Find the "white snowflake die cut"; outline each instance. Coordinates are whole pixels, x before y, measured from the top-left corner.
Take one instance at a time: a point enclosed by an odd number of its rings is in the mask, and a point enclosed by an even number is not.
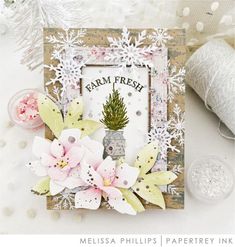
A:
[[[70,92],[62,95],[63,91],[63,88],[57,87],[59,86],[54,85],[52,89],[52,93],[53,95],[50,94],[47,86],[45,89],[46,91],[46,95],[54,101],[56,101],[55,102],[61,111],[65,112],[69,103],[72,102],[73,99],[77,97]]]
[[[174,165],[171,171],[177,175],[177,176],[182,173],[183,173],[184,169],[184,167],[182,165],[178,164],[179,165]]]
[[[49,41],[47,42],[54,44],[54,48],[56,52],[60,53],[65,51],[68,52],[74,50],[78,47],[84,46],[84,42],[82,39],[86,34],[86,29],[74,30],[65,29],[64,32],[58,32],[57,38],[55,35],[50,35],[47,37],[45,38]]]
[[[55,75],[55,77],[50,79],[50,81],[46,82],[46,85],[55,84],[56,82],[60,82],[62,86],[62,90],[61,94],[63,95],[68,88],[72,88],[77,89],[80,87],[80,80],[82,77],[82,69],[85,65],[84,61],[76,61],[76,59],[72,57],[67,57],[64,55],[58,55],[57,53],[57,60],[59,61],[57,65],[49,64],[51,65],[44,65],[46,66],[44,67],[49,69],[49,71],[54,71]]]
[[[66,190],[62,192],[53,197],[53,200],[54,204],[55,204],[53,209],[60,210],[71,209],[75,209],[74,202],[74,200],[75,194],[68,190]]]
[[[76,55],[75,57],[76,51],[79,47],[85,47],[84,42],[82,39],[86,34],[86,29],[75,30],[65,29],[64,32],[60,32],[56,35],[49,35],[47,38],[48,42],[53,44],[54,51],[53,51],[51,59],[59,61],[57,65],[52,64],[44,66],[55,73],[55,77],[50,79],[50,81],[46,82],[46,85],[54,84],[57,82],[61,83],[62,89],[61,96],[63,96],[67,89],[71,88],[74,89],[79,89],[80,85],[80,80],[82,77],[82,69],[85,65],[87,61],[85,61],[84,57],[80,56],[79,59]]]
[[[130,37],[130,33],[126,27],[124,27],[122,31],[122,35],[118,38],[108,37],[108,40],[112,49],[110,51],[105,57],[105,60],[110,62],[117,63],[121,68],[130,67],[135,68],[139,66],[152,67],[153,67],[153,63],[151,61],[151,53],[152,55],[157,48],[155,45],[143,46],[144,42],[146,39],[146,30],[140,32],[136,38]]]
[[[149,144],[151,142],[157,141],[159,142],[160,156],[163,160],[166,160],[167,158],[167,152],[168,150],[173,151],[179,152],[179,151],[173,143],[172,145],[172,140],[175,139],[175,134],[172,133],[168,130],[169,126],[169,122],[166,122],[163,126],[154,128],[151,128],[151,129],[148,135],[148,140]]]
[[[168,185],[167,186],[167,193],[170,193],[168,194],[179,196],[179,194],[178,189],[179,189],[176,185],[172,184]]]
[[[173,109],[173,113],[171,116],[169,123],[169,128],[171,132],[175,137],[175,138],[179,143],[182,146],[184,143],[185,124],[185,112],[181,111],[181,109],[178,104],[176,104]]]
[[[167,83],[168,89],[168,99],[171,104],[173,100],[177,94],[184,93],[185,91],[185,84],[184,80],[186,71],[184,67],[177,70],[176,66],[171,66],[169,62],[168,66],[169,70],[169,75]]]
[[[165,45],[166,45],[168,41],[173,39],[173,37],[169,35],[166,28],[157,28],[153,29],[155,30],[152,34],[147,37],[158,47],[165,47]]]

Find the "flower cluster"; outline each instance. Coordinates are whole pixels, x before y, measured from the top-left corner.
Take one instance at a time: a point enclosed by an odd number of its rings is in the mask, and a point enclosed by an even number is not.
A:
[[[33,152],[36,157],[40,159],[29,163],[28,165],[36,175],[50,178],[49,190],[51,195],[56,195],[67,189],[71,190],[80,187],[85,188],[75,193],[75,208],[81,208],[96,209],[100,207],[102,197],[108,202],[110,206],[121,213],[136,214],[136,212],[130,204],[124,199],[120,189],[128,189],[135,184],[139,173],[139,169],[128,165],[124,163],[116,167],[116,162],[109,157],[103,160],[103,145],[98,142],[91,139],[88,136],[81,138],[81,131],[78,129],[67,129],[62,131],[60,137],[51,141],[40,137],[36,137],[33,144]]]

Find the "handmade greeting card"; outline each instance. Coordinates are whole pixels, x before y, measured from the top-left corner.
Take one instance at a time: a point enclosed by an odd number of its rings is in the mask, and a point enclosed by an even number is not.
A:
[[[76,209],[83,208],[94,210],[103,207],[123,213],[134,215],[145,210],[150,207],[161,208],[183,208],[184,202],[184,94],[185,87],[184,82],[184,64],[186,53],[184,31],[180,29],[175,30],[159,29],[124,29],[45,29],[44,34],[45,80],[45,94],[38,94],[38,106],[39,114],[46,126],[45,138],[36,137],[33,146],[33,152],[37,159],[28,165],[32,171],[42,178],[32,190],[35,194],[47,196],[47,209]]]

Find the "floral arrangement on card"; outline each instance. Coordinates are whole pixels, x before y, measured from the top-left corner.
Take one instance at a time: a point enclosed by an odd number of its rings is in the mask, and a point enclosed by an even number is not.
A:
[[[155,206],[163,209],[168,208],[183,208],[184,189],[183,180],[184,117],[183,101],[184,93],[184,77],[185,71],[183,67],[185,50],[184,46],[184,34],[182,30],[153,29],[143,30],[132,30],[124,29],[70,29],[66,30],[54,29],[45,29],[44,35],[45,67],[45,94],[39,94],[37,99],[39,115],[46,126],[46,138],[36,137],[33,144],[33,153],[37,159],[27,165],[36,175],[42,177],[32,190],[35,194],[47,197],[47,209],[78,209],[83,208],[95,210],[101,207],[115,210],[121,213],[133,215],[143,211],[147,208]]]

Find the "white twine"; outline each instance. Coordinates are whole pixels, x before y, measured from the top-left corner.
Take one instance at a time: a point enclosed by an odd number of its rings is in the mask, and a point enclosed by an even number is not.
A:
[[[220,119],[218,129],[220,135],[226,138],[235,140],[235,138],[222,133],[221,128],[221,120],[235,135],[235,52],[233,48],[228,45],[224,40],[213,40],[208,42],[200,48],[191,56],[186,65],[187,69],[186,78],[187,83],[189,84],[204,101],[205,107],[209,110],[217,114]]]

